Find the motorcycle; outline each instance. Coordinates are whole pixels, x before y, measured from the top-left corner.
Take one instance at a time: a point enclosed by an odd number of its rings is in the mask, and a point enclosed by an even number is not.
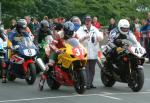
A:
[[[0,77],[2,77],[2,72],[6,72],[6,71],[2,69],[6,69],[7,65],[5,61],[5,56],[7,53],[7,41],[4,41],[1,37],[0,40]]]
[[[15,37],[18,42],[18,45],[16,45],[12,55],[10,58],[10,63],[8,68],[7,79],[10,81],[14,81],[16,78],[25,79],[27,83],[31,85],[32,84],[35,82],[36,78],[36,71],[35,62],[37,54],[37,50],[36,47],[30,39],[31,38],[25,37]]]
[[[145,60],[144,55],[145,57],[146,52],[144,48],[142,46],[138,45],[134,45],[131,41],[122,39],[124,40],[121,41],[123,45],[121,47],[117,47],[116,52],[117,52],[117,56],[115,56],[115,60],[112,60],[112,59],[109,52],[108,54],[109,49],[110,49],[108,45],[106,45],[102,47],[103,53],[106,59],[102,62],[101,77],[102,83],[107,87],[112,87],[115,83],[117,81],[125,83],[127,83],[130,89],[131,87],[132,91],[137,92],[141,90],[143,86],[144,82],[144,77],[143,64]]]
[[[75,89],[77,93],[82,94],[84,93],[85,89],[85,77],[83,73],[83,68],[86,64],[87,60],[87,53],[84,47],[80,44],[78,40],[74,38],[70,38],[66,44],[65,42],[65,47],[60,49],[62,53],[58,54],[57,59],[54,64],[52,69],[48,68],[50,69],[45,73],[44,72],[42,76],[41,74],[41,77],[39,85],[39,89],[42,90],[43,90],[43,88],[45,81],[46,80],[49,87],[50,88],[54,90],[58,90],[61,85],[70,86],[74,86]],[[45,68],[46,70],[46,67]]]

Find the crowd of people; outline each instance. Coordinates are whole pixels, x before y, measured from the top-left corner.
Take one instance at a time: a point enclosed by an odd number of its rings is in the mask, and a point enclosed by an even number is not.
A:
[[[69,26],[63,26],[66,22],[65,18],[61,18],[49,19],[49,17],[45,15],[43,19],[40,23],[36,18],[32,18],[29,16],[25,16],[24,18],[17,21],[13,18],[11,22],[10,28],[5,31],[4,34],[6,37],[8,34],[8,37],[14,46],[15,45],[14,40],[13,38],[17,35],[24,33],[31,38],[32,38],[33,42],[37,45],[42,42],[45,38],[45,37],[49,35],[53,35],[53,39],[60,40],[60,44],[56,46],[58,47],[57,48],[60,48],[63,41],[67,38],[74,37],[78,39],[84,46],[87,49],[88,53],[88,61],[86,67],[86,72],[87,78],[86,82],[87,86],[87,89],[96,88],[93,84],[93,81],[95,73],[95,67],[98,55],[100,45],[99,44],[100,41],[102,41],[105,35],[103,34],[107,34],[111,39],[118,36],[115,35],[117,35],[116,33],[112,33],[112,29],[113,31],[118,30],[116,31],[121,33],[119,34],[123,34],[127,35],[130,29],[133,33],[134,33],[136,38],[141,44],[141,45],[145,47],[147,52],[147,56],[150,60],[150,13],[148,13],[148,19],[144,19],[142,20],[142,24],[139,23],[139,19],[137,18],[136,17],[133,23],[128,19],[123,19],[123,21],[118,21],[121,22],[117,24],[114,18],[111,18],[109,22],[109,26],[107,31],[106,33],[100,32],[103,27],[103,25],[99,22],[97,17],[93,17],[93,18],[89,15],[85,15],[84,19],[83,26],[80,19],[78,16],[73,16],[70,20],[68,24],[65,24]],[[2,82],[6,82],[6,76],[2,76],[4,77]],[[59,52],[55,47],[55,53]],[[58,31],[62,31],[61,33],[59,32],[58,34]],[[125,27],[126,25],[127,23],[127,27]]]

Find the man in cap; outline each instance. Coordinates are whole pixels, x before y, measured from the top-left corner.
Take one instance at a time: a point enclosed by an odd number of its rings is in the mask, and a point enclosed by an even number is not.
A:
[[[82,44],[85,46],[88,52],[88,60],[86,68],[86,75],[87,79],[86,81],[87,85],[87,89],[96,88],[93,84],[93,81],[95,73],[95,67],[97,59],[99,47],[99,40],[100,42],[103,38],[103,34],[102,32],[98,32],[100,31],[95,27],[92,25],[92,21],[91,16],[87,15],[88,16],[85,16],[84,20],[85,24],[78,29],[76,33],[77,33],[77,36]]]

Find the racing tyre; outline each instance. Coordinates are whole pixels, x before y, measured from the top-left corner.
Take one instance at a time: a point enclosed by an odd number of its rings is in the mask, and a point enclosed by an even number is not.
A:
[[[56,81],[49,75],[48,74],[47,83],[50,89],[51,88],[52,90],[56,90],[60,88],[59,87],[62,85]]]
[[[142,69],[137,69],[139,70],[135,71],[135,73],[133,77],[134,77],[133,83],[134,85],[130,87],[132,90],[132,91],[137,92],[141,90],[143,86],[144,82],[144,73]]]
[[[75,71],[75,75],[74,73],[75,77],[75,80],[76,78],[74,86],[75,90],[78,94],[83,94],[85,91],[85,77],[83,71],[84,70],[78,70],[80,71]]]
[[[114,77],[110,76],[107,74],[102,70],[101,71],[101,80],[104,85],[104,86],[108,87],[112,87],[115,83],[116,81],[112,78]]]
[[[31,85],[35,82],[36,78],[36,69],[35,64],[31,63],[28,65],[28,71],[29,77],[28,77],[25,79],[28,84]]]
[[[7,77],[8,81],[15,81],[16,77],[14,74],[9,71],[8,70]]]

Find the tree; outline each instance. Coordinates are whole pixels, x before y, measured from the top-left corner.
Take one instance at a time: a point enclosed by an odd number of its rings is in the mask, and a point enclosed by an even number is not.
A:
[[[103,25],[107,25],[107,21],[112,17],[116,19],[124,18],[125,17],[129,17],[132,19],[135,17],[143,18],[150,9],[150,0],[1,0],[2,6],[2,18],[6,26],[9,23],[10,19],[20,17],[22,18],[23,17],[26,15],[30,15],[37,18],[41,19],[46,15],[50,17],[51,18],[60,17],[64,17],[68,19],[75,15],[81,17],[79,18],[83,18],[86,14],[90,14],[92,16],[97,16],[102,23]]]

